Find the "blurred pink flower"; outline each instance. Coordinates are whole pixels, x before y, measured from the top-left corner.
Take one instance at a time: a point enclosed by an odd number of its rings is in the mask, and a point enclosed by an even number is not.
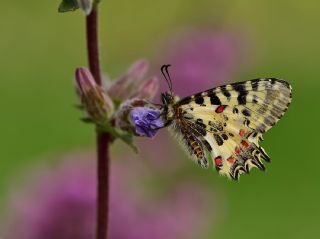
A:
[[[187,29],[179,32],[164,43],[161,49],[161,53],[159,58],[160,64],[171,64],[170,72],[172,77],[174,93],[182,97],[190,95],[227,83],[232,80],[233,73],[242,65],[241,60],[242,56],[245,51],[245,46],[243,38],[240,34],[234,32],[193,29]],[[161,90],[165,92],[168,88],[164,80],[161,83]]]
[[[110,239],[141,239],[148,238],[159,239],[198,238],[199,233],[207,225],[209,197],[211,209],[214,202],[208,193],[196,184],[183,183],[176,187],[168,190],[157,198],[150,196],[146,197],[147,190],[141,191],[144,186],[140,182],[148,182],[151,176],[146,169],[141,170],[139,161],[129,159],[124,162],[112,165],[111,174],[110,229]],[[15,195],[14,200],[15,209],[12,214],[11,226],[7,237],[18,239],[68,239],[72,238],[83,239],[94,239],[95,217],[95,193],[96,189],[95,170],[91,156],[73,155],[65,159],[62,165],[53,170],[42,170],[44,175],[35,177],[37,186],[28,187],[27,193]],[[210,215],[210,226],[213,222]]]

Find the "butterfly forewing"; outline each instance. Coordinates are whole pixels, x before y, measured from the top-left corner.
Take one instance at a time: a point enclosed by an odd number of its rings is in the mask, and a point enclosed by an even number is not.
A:
[[[287,109],[291,101],[291,87],[286,81],[271,78],[269,79],[259,79],[227,85],[208,90],[183,99],[177,102],[175,107],[180,113],[175,123],[178,132],[182,135],[191,155],[196,154],[196,158],[199,164],[206,167],[207,161],[204,156],[204,151],[209,153],[217,170],[233,179],[238,179],[239,175],[244,172],[248,172],[254,166],[264,171],[264,166],[262,161],[269,161],[269,158],[263,149],[259,146],[259,142],[262,138],[262,134],[271,128],[283,115]],[[203,152],[197,154],[195,148]]]

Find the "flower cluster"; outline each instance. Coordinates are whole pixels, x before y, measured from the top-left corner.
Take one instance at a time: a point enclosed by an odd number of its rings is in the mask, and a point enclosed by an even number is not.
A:
[[[146,78],[145,75],[149,67],[148,61],[144,60],[138,60],[130,67],[126,73],[117,79],[108,87],[101,87],[95,83],[92,75],[88,69],[81,67],[76,70],[76,90],[80,98],[82,108],[86,111],[87,115],[86,120],[94,123],[104,129],[108,129],[110,122],[115,122],[116,127],[131,134],[138,136],[154,137],[158,129],[164,126],[160,114],[160,110],[154,105],[148,102],[152,100],[157,93],[159,86],[159,80],[155,77]],[[119,104],[121,107],[114,107]]]
[[[164,125],[159,107],[149,102],[158,94],[160,83],[157,77],[146,77],[149,67],[148,60],[142,59],[133,63],[123,75],[112,81],[104,84],[109,86],[103,88],[95,84],[93,78],[88,70],[84,68],[80,68],[76,71],[77,91],[81,99],[82,104],[88,115],[87,119],[98,125],[104,126],[110,122],[115,122],[112,126],[132,135],[150,137],[154,137],[158,130]],[[169,62],[175,67],[172,67],[174,79],[174,90],[178,95],[185,96],[222,84],[225,84],[239,64],[243,47],[243,42],[241,37],[235,33],[231,32],[200,30],[195,30],[189,29],[179,33],[167,43],[161,59],[157,59],[162,62]],[[167,90],[167,86],[163,80],[161,90]]]

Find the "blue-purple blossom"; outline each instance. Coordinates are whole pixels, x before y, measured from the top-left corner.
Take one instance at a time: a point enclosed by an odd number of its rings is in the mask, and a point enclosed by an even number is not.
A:
[[[131,120],[135,127],[135,131],[137,135],[141,136],[154,137],[157,132],[157,130],[163,127],[164,125],[163,121],[160,115],[161,114],[160,110],[156,109],[152,109],[147,107],[136,107],[131,110],[130,115]]]

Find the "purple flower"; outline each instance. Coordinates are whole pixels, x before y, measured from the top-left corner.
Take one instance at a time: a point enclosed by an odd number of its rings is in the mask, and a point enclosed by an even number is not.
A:
[[[149,173],[144,163],[127,158],[124,162],[111,165],[110,192],[110,214],[109,239],[147,239],[152,235],[153,239],[199,238],[199,232],[206,228],[208,221],[212,227],[212,217],[208,220],[208,214],[216,216],[216,212],[209,214],[210,205],[215,205],[215,201],[201,186],[186,182],[165,190],[163,194],[155,198],[149,190],[154,175]],[[27,187],[25,193],[21,192],[14,197],[15,207],[9,211],[14,216],[11,220],[11,226],[5,238],[30,239],[68,239],[72,238],[83,239],[94,239],[95,221],[96,186],[95,167],[91,155],[86,155],[82,153],[64,159],[59,167],[50,170],[41,168],[42,175],[39,175],[40,170],[33,174],[34,185]]]
[[[241,58],[244,48],[243,40],[240,35],[232,32],[192,29],[188,29],[177,33],[176,36],[170,37],[163,46],[159,60],[159,65],[166,63],[171,64],[170,72],[172,76],[174,92],[180,96],[186,96],[215,87],[222,84],[225,84],[232,79],[233,73],[242,65]],[[166,91],[169,87],[162,81],[161,91]]]
[[[161,112],[157,109],[153,109],[145,107],[136,107],[131,110],[130,115],[132,123],[135,125],[135,131],[137,135],[141,136],[154,137],[158,129],[162,128],[164,125],[163,121],[160,116]]]

